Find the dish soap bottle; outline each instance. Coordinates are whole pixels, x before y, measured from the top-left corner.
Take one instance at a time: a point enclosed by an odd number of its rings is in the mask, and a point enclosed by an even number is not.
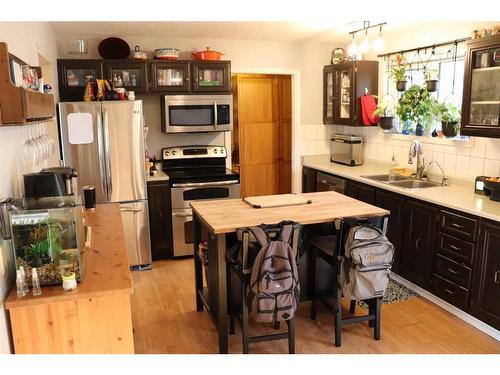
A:
[[[38,277],[36,268],[32,268],[32,289],[33,296],[37,296],[42,294],[40,286],[39,278]]]

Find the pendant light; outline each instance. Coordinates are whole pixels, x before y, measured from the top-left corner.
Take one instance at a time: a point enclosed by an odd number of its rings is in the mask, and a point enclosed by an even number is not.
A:
[[[368,35],[368,29],[366,29],[365,34],[365,36],[359,48],[362,53],[364,53],[368,52],[370,45]]]
[[[347,54],[348,52],[348,56],[355,56],[358,50],[358,47],[355,40],[355,36],[356,35],[352,34],[352,40],[348,47]]]
[[[379,32],[377,36],[374,40],[372,44],[372,47],[374,51],[379,52],[384,48],[384,41],[382,35],[382,25],[380,25],[380,27]]]

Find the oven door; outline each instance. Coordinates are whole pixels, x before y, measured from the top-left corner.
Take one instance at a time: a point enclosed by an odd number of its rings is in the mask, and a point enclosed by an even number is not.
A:
[[[167,133],[203,132],[222,131],[228,131],[232,130],[232,95],[207,95],[185,96],[166,96],[163,97],[162,106],[162,130]]]
[[[204,200],[223,199],[240,198],[240,184],[239,180],[230,180],[228,181],[205,182],[199,183],[173,183],[171,189],[172,209],[190,208],[190,202]]]
[[[173,243],[173,254],[175,257],[182,256],[193,255],[193,250],[194,230],[192,213],[192,209],[172,209],[172,221]]]

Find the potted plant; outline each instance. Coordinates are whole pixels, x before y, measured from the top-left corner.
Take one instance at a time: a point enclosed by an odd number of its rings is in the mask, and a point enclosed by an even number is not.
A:
[[[394,116],[393,111],[394,113],[393,99],[391,95],[386,95],[380,99],[377,104],[376,109],[373,114],[380,117],[379,124],[381,128],[385,130],[389,130],[393,128],[394,122]]]
[[[427,91],[432,92],[436,92],[438,88],[438,79],[433,78],[433,73],[429,70],[426,69],[424,72],[424,79],[425,77]]]
[[[396,83],[396,87],[397,91],[401,92],[405,91],[407,82],[406,79],[406,73],[405,68],[403,62],[403,58],[401,54],[397,54],[395,58],[394,63],[395,64],[392,68],[390,74]]]
[[[448,138],[452,138],[458,135],[460,131],[460,125],[461,116],[460,109],[452,103],[438,103],[436,110],[437,116],[440,118],[442,126],[442,132],[444,136]]]
[[[436,118],[436,101],[425,88],[418,85],[412,85],[408,90],[404,92],[400,99],[396,108],[396,113],[402,122],[411,122],[415,127],[415,135],[420,136],[424,134],[424,128],[429,130]]]

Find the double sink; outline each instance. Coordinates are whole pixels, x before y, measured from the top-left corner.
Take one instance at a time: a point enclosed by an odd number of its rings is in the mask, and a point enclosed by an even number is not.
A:
[[[407,189],[417,189],[442,186],[438,183],[430,182],[428,181],[418,180],[414,178],[406,176],[402,176],[393,174],[381,174],[379,175],[370,175],[360,176],[362,177],[373,180],[399,187]]]

